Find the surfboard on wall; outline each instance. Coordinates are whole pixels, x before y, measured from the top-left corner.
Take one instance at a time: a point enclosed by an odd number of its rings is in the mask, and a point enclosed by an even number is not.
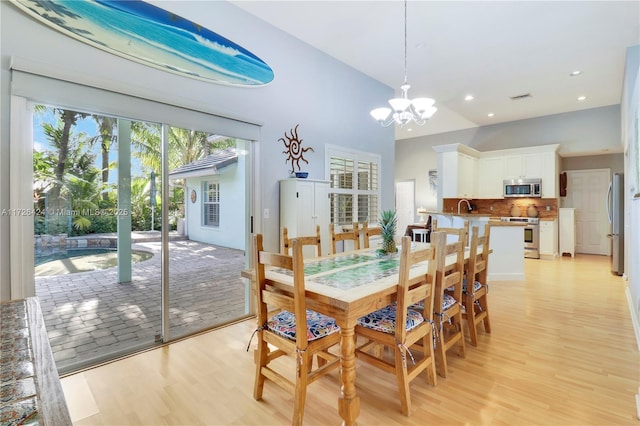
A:
[[[267,84],[273,80],[274,72],[265,62],[251,52],[214,32],[195,23],[165,10],[142,1],[92,0],[11,0],[19,9],[43,23],[71,37],[103,50],[143,64],[184,76],[219,84],[239,86],[259,86]]]

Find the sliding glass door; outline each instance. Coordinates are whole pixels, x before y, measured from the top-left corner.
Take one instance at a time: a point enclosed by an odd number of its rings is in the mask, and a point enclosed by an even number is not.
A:
[[[33,228],[35,293],[40,299],[57,367],[63,373],[248,316],[248,288],[239,275],[245,264],[245,243],[247,239],[249,171],[247,165],[251,141],[175,126],[57,107],[38,105],[33,109]]]

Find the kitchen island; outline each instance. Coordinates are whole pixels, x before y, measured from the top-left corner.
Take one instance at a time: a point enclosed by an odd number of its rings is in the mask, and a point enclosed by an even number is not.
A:
[[[520,222],[505,222],[489,220],[490,230],[490,246],[492,253],[490,253],[487,277],[487,281],[521,281],[525,279],[524,268],[524,227],[528,224]]]
[[[427,212],[431,215],[432,219],[436,219],[439,227],[444,227],[461,228],[465,221],[469,221],[469,228],[470,232],[469,239],[471,236],[471,230],[473,226],[478,226],[479,230],[479,235],[484,235],[484,226],[489,220],[491,215],[472,213],[462,213],[458,214],[438,212]]]
[[[469,221],[469,238],[471,238],[471,231],[474,225],[478,227],[480,236],[484,234],[484,228],[487,223],[491,226],[490,245],[492,252],[489,258],[487,281],[520,281],[525,279],[524,268],[524,227],[527,223],[513,222],[502,222],[498,220],[493,220],[491,215],[471,213],[463,213],[459,214],[438,212],[429,212],[432,218],[436,219],[439,227],[449,227],[458,228],[462,227],[465,221]]]

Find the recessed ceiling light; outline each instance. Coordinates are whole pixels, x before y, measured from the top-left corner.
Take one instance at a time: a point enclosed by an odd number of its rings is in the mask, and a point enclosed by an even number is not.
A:
[[[570,76],[577,76],[581,74],[583,72],[579,70],[575,70],[570,73]]]
[[[585,96],[580,96],[576,99],[579,101],[583,101],[587,99],[587,97]]]
[[[466,101],[470,101],[474,99],[473,95],[469,94],[465,96],[464,100]]]
[[[493,113],[488,113],[488,117],[494,117],[495,114]]]
[[[407,130],[408,132],[412,132],[413,129],[412,128],[408,128]]]

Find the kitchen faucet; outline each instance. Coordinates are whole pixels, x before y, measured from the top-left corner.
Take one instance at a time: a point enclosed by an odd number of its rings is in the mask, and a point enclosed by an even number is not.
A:
[[[472,208],[468,200],[464,199],[461,199],[458,203],[458,214],[460,214],[460,206],[462,202],[465,202],[467,205],[468,211],[471,211],[472,209]]]

